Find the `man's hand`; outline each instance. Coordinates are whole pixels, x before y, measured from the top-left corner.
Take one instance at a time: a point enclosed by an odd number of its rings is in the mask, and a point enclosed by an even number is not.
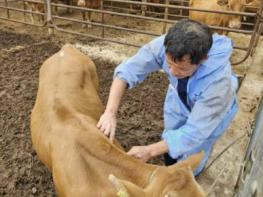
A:
[[[115,136],[116,124],[116,115],[114,113],[108,112],[104,112],[100,118],[99,122],[97,123],[97,127],[107,136],[108,136],[111,142],[113,142]]]
[[[127,154],[136,158],[144,162],[146,162],[152,157],[151,154],[150,150],[148,146],[135,146],[131,148],[127,153]]]
[[[120,102],[121,99],[127,86],[127,83],[117,77],[115,77],[111,86],[109,97],[105,111],[100,118],[99,122],[97,123],[97,127],[107,136],[108,136],[111,142],[113,142],[115,136],[116,124],[116,116]]]
[[[168,152],[168,147],[167,143],[163,140],[160,141],[156,143],[145,146],[135,146],[130,149],[127,153],[129,155],[139,159],[143,161],[143,162],[147,162],[150,159],[157,156]]]

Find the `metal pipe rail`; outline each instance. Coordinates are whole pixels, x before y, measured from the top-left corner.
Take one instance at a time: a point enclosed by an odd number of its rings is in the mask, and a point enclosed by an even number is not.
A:
[[[207,12],[214,13],[224,14],[233,15],[246,16],[251,17],[256,16],[256,13],[239,12],[229,11],[220,11],[216,10],[200,9],[192,8],[184,6],[172,5],[162,4],[152,3],[132,1],[116,0],[104,0],[104,1],[124,3],[139,5],[146,5],[154,7],[171,8],[175,8],[188,10],[197,11]]]
[[[69,8],[82,11],[91,11],[95,13],[108,14],[112,15],[128,17],[138,19],[142,19],[152,21],[170,23],[168,24],[172,24],[176,21],[175,20],[163,19],[138,15],[129,14],[123,13],[119,13],[110,11],[102,10],[98,10],[89,8],[85,8],[73,6],[66,5],[60,4],[51,3],[52,6],[55,6],[65,8]],[[234,29],[226,27],[214,26],[210,26],[210,28],[218,30],[228,31],[231,32],[247,34],[250,34],[254,31],[248,30]],[[252,14],[253,17],[256,14]],[[251,14],[248,15],[251,16]]]
[[[138,13],[142,11],[128,8],[113,6],[108,5],[104,5],[104,8],[107,9],[112,10],[116,10],[120,11],[120,10],[124,12],[134,12]],[[166,13],[164,12],[158,12],[148,11],[146,12],[150,14],[148,15],[154,14],[155,16],[164,17],[164,16]],[[168,13],[167,14],[167,16],[170,17],[187,18],[189,17],[185,15],[179,15]],[[253,23],[245,22],[241,22],[242,25],[251,26],[255,25]],[[178,11],[180,10],[175,10]]]
[[[144,32],[146,31],[132,29],[128,28],[120,27],[112,25],[103,24],[94,22],[89,22],[87,21],[83,22],[83,20],[74,19],[63,17],[57,16],[53,16],[54,19],[59,19],[66,20],[79,23],[90,24],[96,26],[109,28],[119,30],[128,31],[130,32],[143,34],[148,35],[155,36],[159,36],[160,34],[153,33],[149,32]]]

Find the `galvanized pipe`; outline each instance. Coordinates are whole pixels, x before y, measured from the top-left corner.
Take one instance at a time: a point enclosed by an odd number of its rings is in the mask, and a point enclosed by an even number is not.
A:
[[[70,21],[79,23],[90,24],[96,26],[109,28],[114,29],[120,30],[127,31],[135,33],[143,34],[153,36],[159,36],[160,34],[153,33],[149,32],[146,32],[142,30],[129,29],[129,28],[120,27],[112,25],[103,24],[94,22],[80,20],[78,19],[74,19],[58,16],[53,16],[53,18],[58,19]]]
[[[182,15],[179,15],[167,13],[167,17],[168,16],[167,18],[165,17],[165,13],[166,15],[165,11],[164,13],[161,13],[149,11],[146,13],[157,15],[161,17],[164,16],[164,20],[165,19],[169,19],[168,18],[169,17],[186,18],[188,18],[188,16],[184,15],[186,16]],[[111,6],[104,6],[104,9],[116,10],[118,10],[116,9],[121,10],[125,12],[135,11],[137,10],[132,10],[127,8],[123,8]],[[252,26],[254,25],[253,23],[245,22],[241,22],[242,25]],[[165,9],[167,9],[166,7]]]
[[[259,38],[257,37],[257,33],[260,33],[259,35],[261,35],[261,30],[260,29],[262,25],[262,23],[263,21],[261,21],[263,16],[263,4],[261,4],[261,6],[258,12],[257,13],[257,17],[258,15],[254,28],[253,33],[252,33],[250,41],[246,55],[245,54],[244,58],[237,62],[235,62],[231,65],[237,65],[241,63],[247,59],[249,55],[251,55],[252,54],[257,43]]]
[[[92,38],[101,40],[108,41],[119,44],[123,44],[129,46],[136,47],[140,47],[140,45],[133,44],[125,42],[122,42],[120,41],[107,38],[103,38],[89,34],[87,34],[76,32],[71,31],[62,29],[57,27],[58,26],[54,25],[53,26],[57,31],[73,34],[83,36]]]
[[[17,20],[12,19],[8,19],[9,22],[10,21],[15,22],[23,24],[30,25],[38,27],[44,27],[46,24],[45,23],[41,25],[29,23]],[[7,18],[3,17],[0,17],[1,20],[7,20]]]
[[[65,8],[70,8],[83,11],[92,11],[92,12],[108,14],[112,15],[128,17],[132,18],[148,20],[153,21],[160,22],[164,22],[172,24],[176,22],[177,21],[166,19],[160,19],[151,17],[141,16],[134,15],[130,14],[122,13],[111,12],[113,11],[98,10],[89,8],[85,8],[72,6],[65,5],[52,3],[50,4],[52,5]],[[213,29],[222,30],[226,31],[239,33],[250,34],[252,33],[252,31],[246,30],[234,29],[225,27],[213,26],[209,26]]]
[[[1,6],[0,4],[0,8],[1,8],[14,11],[26,13],[30,13],[38,15],[40,15],[44,16],[46,14],[37,12],[21,9],[19,8],[9,7]]]

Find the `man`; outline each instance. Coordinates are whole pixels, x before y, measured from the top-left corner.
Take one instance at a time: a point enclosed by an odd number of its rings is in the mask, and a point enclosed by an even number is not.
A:
[[[97,125],[102,132],[112,140],[114,138],[116,125],[116,116],[120,101],[126,88],[132,88],[143,81],[149,73],[162,69],[166,73],[170,83],[168,89],[164,106],[164,129],[161,141],[145,146],[134,146],[126,153],[146,162],[151,158],[159,155],[164,154],[166,165],[171,165],[177,161],[186,159],[188,156],[203,150],[205,151],[205,157],[199,167],[195,172],[195,175],[199,174],[204,167],[207,161],[213,145],[226,129],[234,117],[237,111],[236,97],[237,79],[232,73],[230,61],[230,57],[233,49],[231,40],[227,37],[216,34],[212,35],[210,29],[205,25],[195,21],[187,19],[183,19],[171,27],[166,35],[161,36],[155,39],[141,48],[138,53],[127,61],[121,64],[116,68],[106,108]]]

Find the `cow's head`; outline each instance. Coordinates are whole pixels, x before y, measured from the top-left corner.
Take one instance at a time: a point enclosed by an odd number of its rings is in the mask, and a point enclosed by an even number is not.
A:
[[[252,6],[256,7],[260,7],[261,3],[261,0],[246,0],[246,4]]]
[[[81,7],[85,7],[86,5],[86,0],[78,0],[77,3],[77,5]]]
[[[131,197],[135,196],[154,197],[178,197],[182,196],[187,197],[202,197],[206,195],[203,190],[196,181],[194,177],[193,172],[200,163],[205,153],[201,152],[201,153],[191,156],[186,160],[173,165],[168,167],[158,167],[153,173],[146,188],[142,188],[128,181],[123,180],[119,179],[112,175],[108,176],[110,180],[118,191],[117,195],[120,197]]]
[[[244,7],[244,6],[248,3],[246,2],[250,0],[217,0],[217,4],[221,6],[226,6],[228,9],[228,11],[233,11],[238,12],[243,11]],[[237,15],[231,15],[228,25],[228,27],[233,28],[240,28],[241,26],[241,16]]]

